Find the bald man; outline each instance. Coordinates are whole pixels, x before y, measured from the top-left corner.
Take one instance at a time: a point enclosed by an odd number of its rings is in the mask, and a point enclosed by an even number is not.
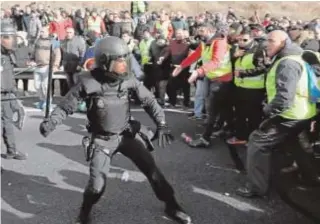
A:
[[[237,194],[244,197],[264,196],[268,192],[271,173],[271,157],[274,151],[281,147],[286,146],[285,150],[291,150],[298,165],[305,177],[309,178],[313,181],[319,182],[319,177],[314,173],[308,156],[306,156],[301,144],[307,141],[301,133],[310,128],[311,119],[315,117],[316,113],[316,105],[309,102],[307,95],[308,93],[308,77],[304,62],[301,57],[302,49],[296,45],[292,44],[286,33],[282,31],[274,31],[268,34],[267,43],[267,55],[271,58],[272,62],[271,66],[266,76],[266,81],[267,103],[263,108],[266,118],[257,130],[253,131],[249,138],[247,153],[247,170],[248,182],[245,187],[237,188]]]

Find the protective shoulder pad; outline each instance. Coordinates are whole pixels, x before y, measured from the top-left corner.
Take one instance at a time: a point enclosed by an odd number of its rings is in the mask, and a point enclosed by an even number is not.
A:
[[[92,76],[90,71],[84,71],[86,72],[81,72],[78,77],[84,88],[87,94],[98,93],[102,91],[101,87],[102,87],[100,83]]]

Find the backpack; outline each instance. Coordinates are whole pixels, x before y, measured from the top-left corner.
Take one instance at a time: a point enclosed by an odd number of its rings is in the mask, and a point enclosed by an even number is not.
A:
[[[302,55],[302,57],[305,62],[305,64],[308,76],[308,81],[309,97],[309,101],[312,103],[320,103],[320,54],[316,52],[313,51],[305,50]]]

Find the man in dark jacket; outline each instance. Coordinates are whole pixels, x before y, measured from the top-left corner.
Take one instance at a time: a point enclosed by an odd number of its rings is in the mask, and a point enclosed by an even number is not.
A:
[[[158,16],[157,12],[153,11],[151,14],[151,15],[148,21],[147,22],[149,26],[151,29],[150,28],[150,33],[154,33],[154,30],[155,24],[159,16]]]
[[[108,30],[107,30],[110,36],[121,37],[122,27],[122,22],[119,16],[119,14],[118,12],[114,12],[110,18],[108,26]]]
[[[37,15],[35,11],[31,11],[31,13],[29,21],[27,33],[28,33],[28,37],[27,37],[29,42],[29,46],[34,45],[35,41],[39,38],[40,34],[40,32],[42,25],[40,20]]]
[[[84,11],[83,11],[80,9],[78,9],[75,13],[75,17],[73,21],[74,24],[73,25],[75,29],[75,34],[81,36],[85,35],[84,34],[85,27],[84,22]]]
[[[171,70],[170,75],[176,66],[180,65],[183,60],[188,57],[189,49],[189,44],[184,40],[183,31],[182,29],[177,29],[175,32],[176,39],[170,41],[169,46],[162,56],[164,60],[168,59],[171,65]],[[190,101],[190,84],[188,83],[189,71],[189,67],[186,67],[181,73],[178,77],[169,77],[167,89],[169,98],[169,103],[173,106],[175,106],[177,102],[177,90],[182,89],[184,96],[184,100],[183,105],[188,108]]]
[[[31,18],[31,9],[28,5],[26,8],[26,10],[22,17],[24,27],[24,31],[28,31],[29,29],[30,22]]]
[[[144,29],[145,30],[150,30],[151,28],[149,24],[147,24],[147,20],[145,15],[143,15],[139,17],[139,22],[135,30],[134,34],[134,38],[138,40],[140,42],[143,38]]]
[[[22,31],[26,30],[24,28],[23,16],[24,14],[23,10],[21,10],[19,5],[17,5],[12,8],[12,13],[15,25],[17,27],[17,31]]]
[[[18,68],[26,68],[29,62],[30,62],[32,51],[33,51],[32,48],[27,46],[27,40],[21,35],[20,37],[17,31],[17,47],[14,52],[15,58],[16,58],[16,62],[14,66]],[[24,94],[27,94],[28,88],[28,79],[22,79],[23,83],[23,86]],[[16,83],[18,84],[19,79],[16,79]]]
[[[188,26],[187,22],[184,20],[182,15],[181,11],[178,11],[175,18],[171,21],[172,23],[172,24],[174,31],[179,30],[177,29],[187,30],[189,29]]]
[[[75,36],[75,32],[73,28],[67,28],[67,35],[65,40],[61,42],[61,48],[63,55],[62,59],[62,63],[64,67],[64,71],[68,74],[67,79],[68,88],[66,90],[70,88],[74,85],[74,81],[73,76],[76,72],[80,70],[81,63],[85,53],[86,48],[86,44],[84,39],[83,38],[79,36]]]
[[[268,34],[267,55],[271,58],[273,62],[266,76],[266,88],[268,103],[264,106],[263,111],[267,118],[261,123],[259,128],[252,133],[249,138],[247,153],[247,173],[248,181],[245,187],[238,188],[237,194],[244,197],[264,196],[268,192],[271,175],[271,158],[275,151],[284,145],[291,145],[286,149],[290,149],[294,157],[304,176],[315,182],[319,182],[320,178],[315,173],[313,169],[304,169],[312,167],[312,162],[304,155],[302,147],[307,143],[298,136],[310,127],[311,120],[316,116],[316,104],[310,102],[308,98],[300,95],[308,91],[308,76],[304,62],[301,57],[302,49],[292,43],[287,34],[283,31],[277,30]]]
[[[150,81],[147,82],[154,84],[153,85],[155,88],[155,94],[158,99],[159,104],[164,107],[165,100],[165,96],[167,84],[169,78],[170,66],[170,61],[161,58],[162,52],[166,50],[167,46],[166,38],[165,37],[162,33],[158,33],[155,40],[151,43],[150,50],[150,54],[152,65],[152,76],[146,76],[146,79]]]

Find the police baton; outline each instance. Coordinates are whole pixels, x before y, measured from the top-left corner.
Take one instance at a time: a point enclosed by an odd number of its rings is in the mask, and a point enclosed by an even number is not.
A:
[[[50,54],[48,74],[47,92],[46,106],[45,111],[45,120],[48,120],[49,116],[51,103],[52,91],[52,85],[53,67],[53,45],[51,42],[50,49]]]

